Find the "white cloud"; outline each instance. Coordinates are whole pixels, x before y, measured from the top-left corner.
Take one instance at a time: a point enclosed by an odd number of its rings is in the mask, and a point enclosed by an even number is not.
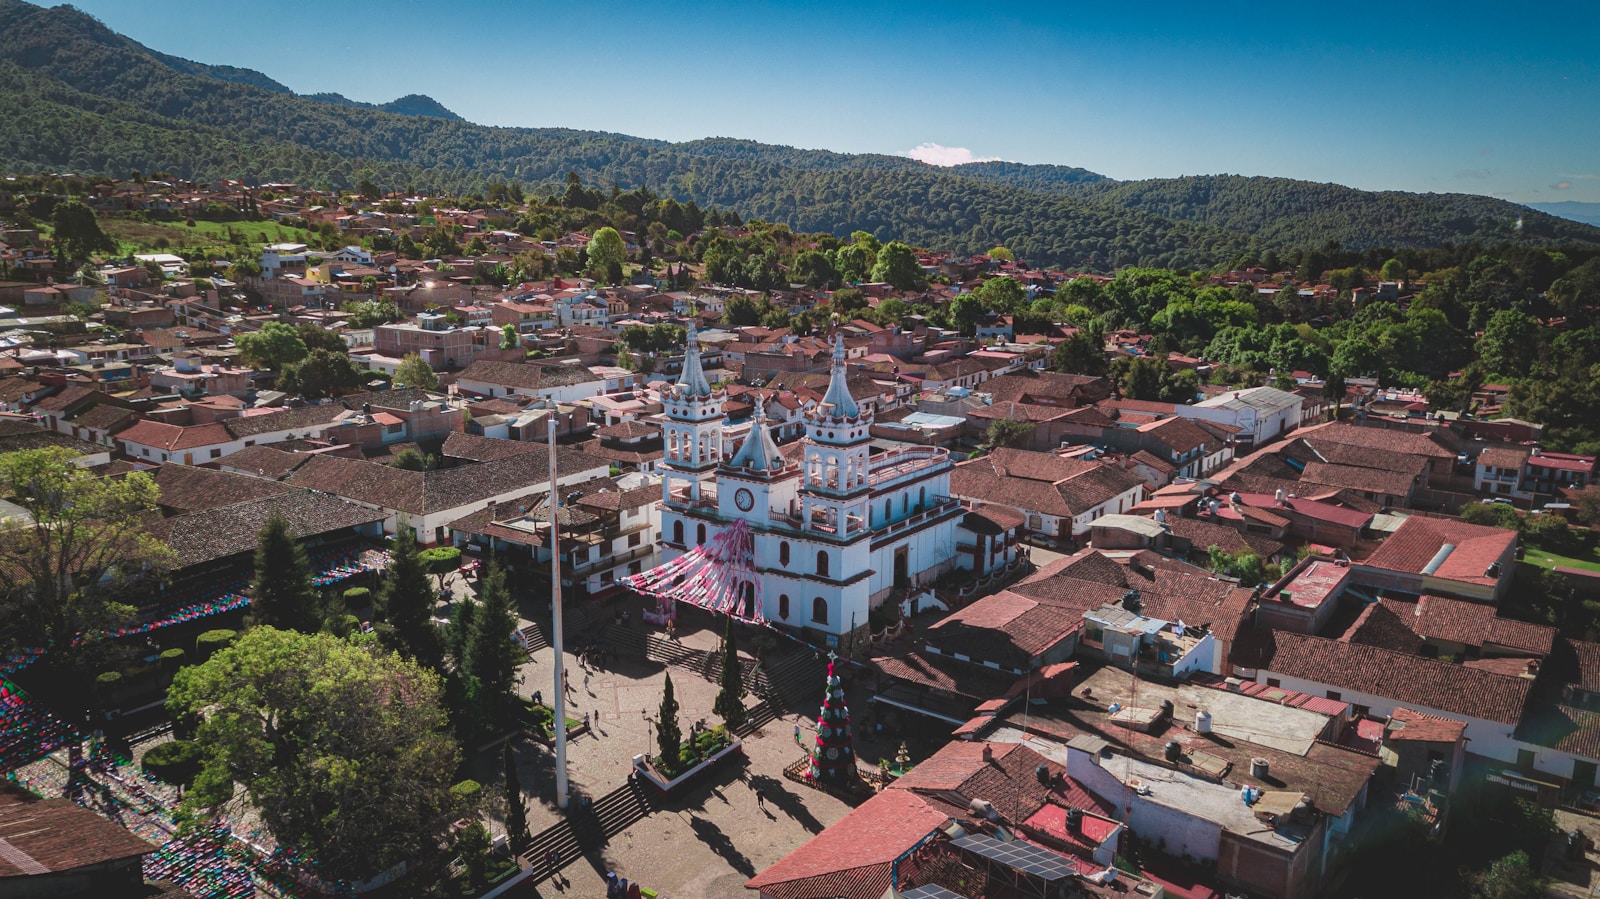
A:
[[[976,157],[970,149],[962,147],[946,147],[933,142],[926,142],[906,152],[909,157],[926,164],[944,167],[954,166],[967,163],[1000,161],[1000,157]]]

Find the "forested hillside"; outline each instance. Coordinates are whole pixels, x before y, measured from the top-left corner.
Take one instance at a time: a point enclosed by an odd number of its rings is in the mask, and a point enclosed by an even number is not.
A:
[[[1364,192],[1342,187],[1268,178],[1205,177],[1121,183],[1072,167],[982,162],[944,170],[899,157],[830,153],[721,138],[675,144],[621,135],[550,128],[492,128],[466,123],[428,97],[411,96],[377,107],[332,94],[299,97],[261,72],[191,62],[151,51],[71,7],[42,8],[17,0],[0,0],[0,150],[0,166],[23,172],[46,170],[124,175],[135,169],[206,180],[228,177],[350,187],[365,173],[383,187],[481,195],[493,180],[516,180],[531,188],[558,191],[571,171],[588,183],[638,187],[810,231],[844,234],[863,228],[882,238],[975,253],[1002,243],[1032,263],[1108,270],[1133,264],[1180,267],[1222,265],[1253,252],[1327,246],[1422,248],[1451,243],[1600,244],[1600,230],[1484,197]]]

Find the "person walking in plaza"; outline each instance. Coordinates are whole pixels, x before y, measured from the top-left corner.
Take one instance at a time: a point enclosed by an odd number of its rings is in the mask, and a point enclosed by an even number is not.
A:
[[[763,790],[759,787],[754,790],[757,803],[758,809],[764,810],[764,800],[765,798]]]
[[[799,723],[794,724],[794,739],[798,747],[803,745],[801,738],[801,727]]]

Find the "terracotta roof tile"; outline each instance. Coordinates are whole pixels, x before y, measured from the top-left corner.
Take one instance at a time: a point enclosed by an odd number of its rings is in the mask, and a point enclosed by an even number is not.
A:
[[[1273,635],[1275,650],[1270,659],[1258,665],[1262,670],[1392,699],[1404,704],[1514,725],[1520,720],[1533,682],[1380,648],[1278,631]]]
[[[1411,516],[1362,564],[1369,567],[1414,574],[1421,573],[1446,544],[1454,547],[1433,574],[1440,578],[1487,585],[1496,584],[1501,576],[1509,576],[1509,571],[1492,575],[1488,573],[1489,566],[1499,561],[1516,541],[1517,533],[1513,530],[1471,524],[1453,519]]]

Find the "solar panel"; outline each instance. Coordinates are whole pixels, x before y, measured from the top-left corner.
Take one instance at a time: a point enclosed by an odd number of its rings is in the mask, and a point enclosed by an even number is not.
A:
[[[926,885],[901,894],[904,899],[967,899],[961,895],[938,885]]]
[[[953,841],[952,845],[1048,882],[1067,878],[1076,875],[1076,870],[1068,860],[1052,852],[1020,841],[1002,842],[984,834],[970,834]]]

